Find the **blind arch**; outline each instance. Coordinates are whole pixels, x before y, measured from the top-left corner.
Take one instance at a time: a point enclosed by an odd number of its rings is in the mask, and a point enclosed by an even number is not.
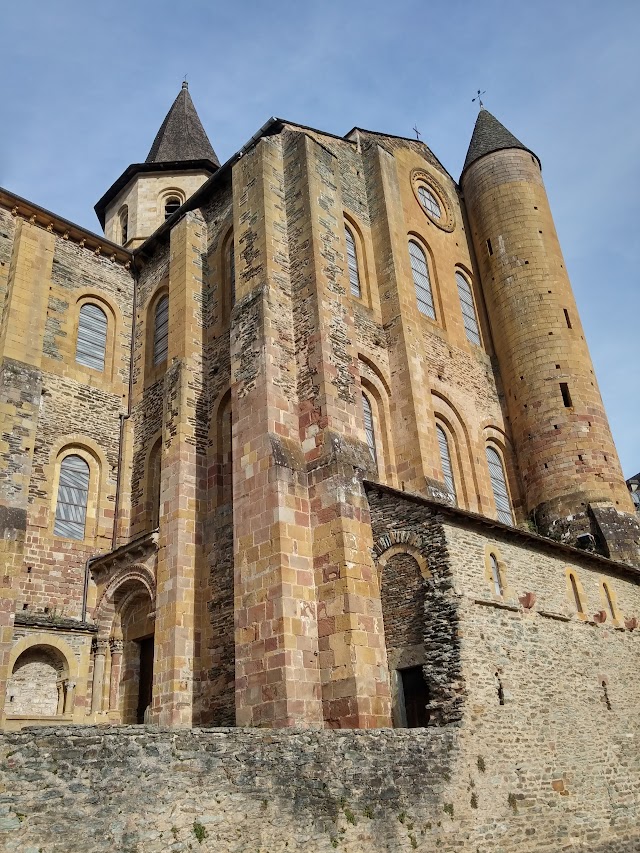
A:
[[[410,240],[408,245],[413,279],[415,289],[418,308],[420,312],[431,319],[435,320],[436,316],[427,261],[425,253],[415,240]]]
[[[506,524],[513,525],[513,517],[511,507],[502,460],[496,449],[490,446],[486,446],[486,456],[489,469],[490,479],[497,510],[498,520]]]
[[[467,279],[461,272],[457,271],[455,275],[462,312],[466,336],[469,341],[474,344],[479,346],[481,341],[474,300],[470,283]]]
[[[77,337],[75,361],[84,366],[104,372],[108,322],[106,313],[97,305],[93,303],[86,303],[80,308]]]
[[[168,349],[169,296],[165,294],[158,301],[155,308],[154,319],[153,360],[154,365],[158,365],[167,359]]]
[[[361,298],[362,293],[361,288],[356,245],[355,238],[350,228],[345,223],[345,233],[347,249],[347,257],[351,295],[357,298]]]
[[[54,527],[54,535],[79,540],[84,539],[88,498],[90,471],[89,466],[83,458],[75,454],[70,454],[63,459],[60,466],[60,471]]]
[[[446,433],[440,424],[436,424],[436,430],[440,454],[441,463],[446,490],[453,504],[457,506],[457,498],[449,445]]]

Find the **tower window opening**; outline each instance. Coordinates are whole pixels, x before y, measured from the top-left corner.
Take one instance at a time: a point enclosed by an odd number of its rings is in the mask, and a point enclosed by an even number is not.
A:
[[[486,244],[487,242],[487,246],[488,252],[490,256],[493,255],[493,250],[492,246],[491,241],[490,239],[487,239]]]
[[[119,216],[120,232],[121,242],[124,247],[128,240],[128,207],[125,205],[120,211]]]
[[[572,572],[569,577],[576,607],[578,613],[583,614],[584,612],[583,607],[578,589],[576,579]]]
[[[567,308],[563,309],[566,322],[568,328],[571,329],[572,327],[571,321],[569,315]]]
[[[351,295],[357,298],[361,298],[361,288],[355,239],[350,229],[345,224],[345,233],[347,249],[347,256],[350,287]]]
[[[497,596],[502,597],[504,593],[504,590],[498,561],[494,553],[490,553],[490,561],[493,585],[494,585],[494,591]]]
[[[172,196],[166,199],[164,207],[164,217],[166,221],[180,208],[182,204],[179,198],[175,196]]]
[[[158,365],[167,359],[168,350],[169,316],[168,312],[169,306],[169,295],[165,295],[158,301],[155,312],[154,335],[154,352],[153,361],[154,365]]]
[[[437,423],[436,428],[441,462],[445,485],[448,496],[453,504],[457,506],[457,498],[449,448],[447,437],[443,428]]]
[[[436,317],[426,256],[422,248],[412,239],[409,243],[409,252],[418,308],[421,313],[434,321]]]
[[[570,408],[572,407],[572,400],[567,383],[560,383],[560,388],[564,405],[565,407]]]

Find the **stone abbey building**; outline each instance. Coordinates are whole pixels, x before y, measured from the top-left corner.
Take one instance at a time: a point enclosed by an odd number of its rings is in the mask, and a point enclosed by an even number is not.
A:
[[[637,708],[640,527],[620,468],[543,185],[539,158],[482,107],[458,184],[424,143],[356,128],[342,137],[272,117],[226,164],[220,166],[184,83],[144,162],[130,165],[95,206],[105,237],[98,236],[6,190],[0,190],[1,526],[4,571],[0,623],[0,676],[4,729],[63,723],[335,729],[422,728],[459,755],[450,810],[478,809],[467,780],[496,753],[492,779],[506,815],[565,807],[569,792],[593,818],[551,838],[594,838],[591,850],[634,850],[640,785]],[[540,838],[557,824],[546,816]]]

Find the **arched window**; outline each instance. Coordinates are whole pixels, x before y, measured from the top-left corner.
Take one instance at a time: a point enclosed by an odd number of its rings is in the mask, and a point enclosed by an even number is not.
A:
[[[373,414],[371,404],[367,396],[363,392],[362,397],[362,401],[364,420],[364,424],[366,439],[370,454],[373,461],[377,467],[377,460],[375,436]]]
[[[486,456],[489,468],[490,477],[492,488],[497,510],[498,520],[506,524],[513,525],[513,518],[511,508],[502,461],[497,451],[492,446],[486,446]]]
[[[475,345],[480,345],[481,341],[471,286],[469,282],[462,273],[456,272],[455,276],[461,305],[466,335],[468,340]]]
[[[616,621],[616,615],[613,604],[612,598],[607,584],[603,582],[603,588],[608,606],[612,619]]]
[[[449,448],[447,437],[443,428],[437,423],[436,429],[439,447],[441,463],[446,489],[453,504],[457,504],[457,498]]]
[[[347,255],[351,295],[361,299],[361,288],[359,275],[357,253],[355,239],[349,227],[345,225],[345,231],[347,250]]]
[[[569,576],[572,590],[576,607],[578,613],[584,613],[584,611],[575,577],[572,572]]]
[[[158,365],[167,359],[168,349],[168,323],[169,317],[168,313],[169,303],[169,299],[168,295],[164,295],[159,300],[156,306],[154,322],[154,351],[153,361],[154,365]]]
[[[107,316],[101,308],[92,303],[86,303],[80,308],[75,358],[77,363],[100,371],[104,371],[107,334]]]
[[[426,255],[422,249],[414,240],[409,241],[409,251],[414,284],[419,311],[428,317],[434,320],[436,319]]]
[[[165,200],[164,207],[164,217],[166,222],[181,206],[182,202],[178,197],[174,196],[170,196]]]
[[[128,208],[125,204],[121,209],[119,213],[120,236],[122,245],[125,246],[127,242],[128,238]]]
[[[494,591],[496,595],[502,597],[504,592],[500,570],[497,558],[492,552],[489,557],[490,561],[492,579],[494,587]]]
[[[437,219],[440,219],[442,215],[440,206],[436,198],[431,191],[427,189],[424,185],[418,185],[418,194],[420,202],[425,210]]]
[[[84,539],[90,473],[88,463],[78,455],[68,455],[61,462],[54,528],[55,535],[67,538],[80,540]]]
[[[228,243],[228,265],[231,301],[231,306],[235,305],[236,298],[235,283],[236,285],[235,262],[235,249],[233,235]]]

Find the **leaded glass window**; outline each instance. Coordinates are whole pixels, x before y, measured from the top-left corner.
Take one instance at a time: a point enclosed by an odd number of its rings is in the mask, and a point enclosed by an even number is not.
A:
[[[96,305],[91,303],[86,303],[80,308],[76,349],[76,362],[83,365],[100,371],[104,371],[107,333],[107,317],[104,311]]]
[[[497,510],[498,520],[506,524],[513,525],[513,518],[502,461],[499,454],[493,447],[486,446],[486,456],[489,468],[490,478]]]
[[[364,418],[364,423],[366,439],[370,454],[373,461],[377,466],[377,459],[375,435],[373,416],[371,404],[367,396],[363,392],[362,397],[362,402]]]
[[[409,241],[409,251],[414,284],[415,288],[418,307],[421,313],[435,321],[436,318],[429,273],[426,256],[421,247],[414,241]]]
[[[68,455],[61,462],[54,528],[54,535],[67,538],[80,540],[84,539],[90,470],[86,461],[77,455]]]
[[[475,345],[480,345],[481,343],[473,296],[470,283],[462,273],[456,272],[455,276],[461,305],[466,335],[468,340]]]
[[[438,201],[431,191],[427,189],[423,184],[418,187],[418,195],[421,203],[424,209],[433,216],[438,219],[440,219],[442,215],[440,206]]]
[[[158,302],[155,310],[154,333],[154,365],[158,365],[167,359],[168,349],[168,323],[169,317],[168,313],[169,303],[169,299],[168,295],[164,295]]]
[[[457,498],[449,448],[447,437],[443,428],[437,423],[436,429],[439,447],[441,462],[446,490],[453,504],[457,504]]]
[[[361,297],[361,290],[355,239],[350,229],[345,225],[348,265],[350,285],[350,291],[352,296],[359,298]]]

